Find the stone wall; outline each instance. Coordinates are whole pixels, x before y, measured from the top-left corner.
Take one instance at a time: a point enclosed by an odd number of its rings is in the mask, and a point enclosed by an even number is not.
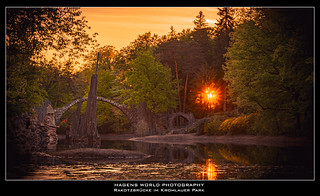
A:
[[[6,152],[7,174],[7,179],[13,179],[17,178],[19,179],[23,176],[28,175],[28,171],[29,172],[33,170],[33,166],[30,166],[30,163],[34,164],[35,163],[43,162],[45,159],[45,162],[51,161],[50,156],[42,156],[47,155],[46,152],[50,150],[55,150],[58,139],[56,132],[56,126],[51,124],[52,122],[51,106],[44,108],[50,112],[43,115],[43,120],[41,123],[39,120],[36,112],[26,113],[20,115],[7,121],[6,140]]]
[[[40,122],[37,117],[36,113],[25,113],[13,119],[13,122],[10,122],[10,127],[8,127],[8,134],[7,141],[11,146],[14,145],[14,147],[17,151],[18,154],[30,154],[34,152],[45,152],[49,150],[55,150],[58,139],[56,132],[56,126],[49,124],[50,118],[47,114],[45,117],[44,122]]]
[[[58,137],[56,131],[57,126],[55,124],[54,111],[49,101],[45,99],[42,106],[38,106],[34,108],[32,112],[24,113],[14,118],[7,122],[7,141],[8,153],[16,154],[18,156],[29,155],[36,152],[45,152],[51,150],[55,150],[58,141]]]

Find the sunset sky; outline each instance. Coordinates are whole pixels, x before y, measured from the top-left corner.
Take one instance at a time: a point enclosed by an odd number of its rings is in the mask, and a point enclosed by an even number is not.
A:
[[[130,42],[134,41],[138,36],[147,32],[151,31],[152,34],[165,35],[169,33],[171,24],[178,33],[183,29],[192,28],[194,27],[193,21],[199,13],[200,9],[204,14],[209,26],[213,26],[216,21],[218,11],[216,7],[103,7],[91,8],[86,8],[81,8],[83,17],[85,15],[91,29],[89,33],[97,32],[98,34],[97,39],[100,46],[109,45],[115,46],[119,50],[123,47],[128,46]]]

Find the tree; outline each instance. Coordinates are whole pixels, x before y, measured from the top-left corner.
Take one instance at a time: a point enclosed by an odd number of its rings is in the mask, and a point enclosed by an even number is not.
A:
[[[211,69],[214,55],[213,46],[213,42],[211,36],[211,28],[206,25],[200,25],[204,28],[195,28],[192,32],[190,29],[177,33],[176,39],[170,40],[163,43],[158,46],[155,51],[157,56],[164,65],[170,67],[172,71],[172,80],[176,80],[179,107],[176,111],[187,112],[193,111],[197,117],[201,117],[203,111],[198,112],[199,105],[195,104],[196,95],[195,93],[207,83],[209,78],[213,83],[211,76],[217,74],[218,70]],[[198,18],[205,20],[203,13],[200,13]],[[197,19],[194,21],[202,21]]]
[[[214,62],[213,66],[218,70],[222,70],[222,66],[224,65],[225,61],[224,55],[226,52],[227,47],[229,46],[230,38],[230,34],[233,30],[235,21],[234,22],[233,15],[234,11],[233,8],[218,8],[219,12],[218,13],[219,18],[214,29],[216,37],[214,39],[214,52],[215,50],[214,58]],[[224,76],[219,74],[218,77]]]
[[[95,48],[92,50],[86,55],[85,56],[85,62],[84,67],[89,69],[92,71],[94,71],[97,58],[97,53],[99,53],[99,64],[98,69],[109,70],[113,69],[114,67],[114,63],[119,52],[116,50],[114,46],[106,45],[101,47]],[[93,74],[92,72],[91,75]]]
[[[200,44],[194,40],[190,39],[191,40],[171,40],[162,44],[157,48],[155,52],[163,64],[171,68],[172,72],[171,78],[176,81],[176,87],[178,99],[179,107],[178,112],[187,112],[187,102],[189,94],[188,93],[194,82],[197,82],[194,77],[196,72],[198,72],[205,64],[205,56]]]
[[[234,9],[232,8],[218,8],[218,10],[219,10],[217,14],[220,18],[218,20],[216,24],[216,27],[215,31],[217,36],[219,36],[224,33],[228,34],[229,33],[233,30],[234,26],[234,19],[233,17],[234,13]]]
[[[52,104],[53,108],[61,107],[70,102],[74,99],[72,98],[79,98],[73,95],[75,95],[79,93],[77,88],[76,90],[75,80],[76,76],[73,72],[68,65],[62,67],[64,67],[63,69],[56,66],[56,61],[48,61],[50,62],[45,62],[45,63],[41,68],[42,72],[41,77],[42,77],[41,84],[47,94],[47,98],[49,99]]]
[[[27,111],[35,104],[39,104],[42,100],[47,94],[47,93],[43,88],[41,84],[42,79],[40,75],[41,71],[39,67],[32,65],[32,62],[27,59],[24,61],[16,59],[11,61],[10,63],[14,63],[14,66],[7,67],[6,75],[7,75],[6,81],[7,115],[8,119],[14,116]]]
[[[129,88],[122,94],[128,98],[123,102],[126,104],[138,106],[141,103],[145,103],[148,109],[154,113],[163,112],[170,108],[175,108],[176,104],[175,98],[176,96],[176,92],[173,87],[170,81],[170,69],[165,67],[158,61],[153,57],[151,49],[143,51],[138,52],[136,58],[130,62],[132,69],[126,73],[127,80],[125,83]]]
[[[178,36],[176,31],[172,25],[171,25],[169,34],[168,35],[168,40],[175,39],[177,39]]]
[[[156,34],[153,34],[152,36],[151,32],[147,32],[143,34],[137,36],[139,37],[132,42],[126,47],[125,47],[120,50],[121,54],[126,61],[127,59],[127,62],[135,58],[138,52],[143,50],[147,50],[161,43],[161,37]]]
[[[181,44],[180,55],[178,61],[181,66],[181,70],[183,74],[182,76],[185,78],[183,98],[183,107],[182,112],[186,112],[187,111],[186,107],[187,107],[186,103],[189,96],[188,96],[190,91],[194,86],[195,83],[198,83],[198,78],[195,77],[201,68],[206,67],[205,55],[199,43],[193,40],[189,40],[191,41],[183,41]]]
[[[265,33],[259,30],[259,27],[255,25],[253,21],[240,25],[232,37],[232,44],[228,50],[226,57],[228,58],[226,67],[225,68],[225,74],[224,79],[229,82],[231,89],[232,97],[236,98],[236,104],[240,107],[250,109],[252,107],[256,106],[256,102],[267,101],[263,96],[269,93],[262,93],[267,90],[261,87],[266,86],[271,92],[275,89],[265,85],[270,82],[276,80],[276,72],[273,76],[273,70],[277,70],[280,68],[273,65],[271,56],[275,46],[276,40]],[[276,91],[271,94],[275,95],[277,91]],[[260,96],[258,92],[262,92]]]
[[[171,81],[176,80],[177,99],[178,101],[178,111],[180,112],[182,111],[182,107],[181,103],[182,103],[180,91],[181,90],[180,85],[179,73],[178,69],[177,58],[179,54],[178,54],[180,42],[175,39],[171,40],[161,44],[160,46],[156,48],[155,53],[158,58],[163,65],[171,69]]]
[[[45,82],[43,83],[45,75],[43,68],[46,64],[54,61],[58,62],[57,67],[62,70],[68,70],[72,69],[81,55],[87,51],[87,47],[95,43],[95,34],[91,37],[86,31],[89,27],[84,17],[78,18],[81,14],[80,10],[76,8],[7,8],[6,35],[7,94],[7,98],[8,114],[15,115],[29,110],[34,105],[40,103],[47,93],[44,88]],[[53,55],[52,60],[47,60],[49,50]]]
[[[233,17],[235,22],[234,27],[235,29],[237,25],[244,23],[251,20],[252,21],[260,22],[259,21],[263,19],[263,14],[262,12],[263,8],[256,8],[250,7],[252,8],[233,8],[234,12]]]
[[[228,50],[226,57],[228,58],[225,69],[225,75],[224,79],[229,83],[230,93],[236,103],[243,111],[250,112],[258,112],[259,116],[256,126],[260,132],[279,134],[283,133],[300,134],[305,134],[312,129],[312,123],[313,94],[312,90],[313,86],[313,71],[312,66],[313,58],[312,41],[309,34],[313,32],[312,21],[312,14],[311,10],[301,9],[297,10],[281,9],[268,9],[264,11],[265,16],[263,21],[257,23],[257,21],[248,21],[240,25],[235,31],[232,37],[232,43]],[[308,21],[302,22],[301,18]],[[296,133],[291,131],[296,129]]]
[[[208,27],[208,23],[206,21],[205,16],[201,10],[199,13],[200,14],[196,16],[196,18],[193,22],[195,26],[194,29],[197,30],[201,29],[206,28]]]
[[[97,53],[99,52],[99,58],[97,74],[98,74],[97,96],[108,98],[116,101],[121,102],[119,99],[120,95],[119,88],[121,91],[124,89],[123,84],[120,83],[118,79],[119,76],[117,70],[118,57],[119,53],[113,46],[106,45],[95,49],[90,52],[85,58],[85,68],[82,72],[85,76],[87,83],[84,96],[88,96],[89,90],[89,81],[91,76],[95,73],[95,69],[97,57]],[[97,123],[98,129],[100,133],[108,131],[118,131],[123,129],[124,122],[128,121],[127,117],[120,111],[116,108],[105,102],[97,102]]]
[[[227,51],[227,47],[229,47],[230,38],[230,34],[233,30],[235,21],[234,20],[233,16],[234,12],[233,8],[218,8],[219,12],[218,13],[219,18],[214,29],[215,34],[216,36],[213,41],[213,60],[210,68],[214,70],[215,80],[217,83],[221,83],[224,86],[223,91],[224,98],[223,99],[224,104],[223,105],[223,111],[227,111],[227,92],[226,85],[223,80],[224,73],[223,70],[223,66],[225,66],[225,58],[224,56]]]
[[[64,59],[72,62],[73,66],[81,56],[88,51],[88,46],[95,45],[96,41],[94,39],[97,34],[96,33],[91,36],[85,31],[90,28],[87,24],[85,17],[79,18],[81,16],[81,12],[79,8],[8,8],[7,11],[7,26],[6,26],[8,55],[28,55],[28,57],[37,62],[47,56],[46,52],[50,51],[55,58]]]

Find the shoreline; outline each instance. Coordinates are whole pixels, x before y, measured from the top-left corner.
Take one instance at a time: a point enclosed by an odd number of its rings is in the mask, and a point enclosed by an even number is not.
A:
[[[141,137],[136,137],[128,139],[132,141],[137,141],[151,143],[157,143],[180,144],[186,144],[193,145],[199,143],[211,143],[230,144],[245,145],[268,146],[288,147],[289,146],[304,146],[312,144],[312,138],[302,137],[276,136],[266,136],[244,135],[232,135],[216,136],[212,136],[202,135],[198,136],[194,134],[174,134],[170,135],[156,135]]]
[[[304,137],[277,136],[267,136],[245,135],[227,135],[217,136],[197,135],[194,133],[188,134],[176,134],[158,135],[154,135],[141,137],[137,137],[133,134],[101,134],[100,136],[102,140],[125,140],[141,142],[150,143],[158,143],[194,145],[200,143],[213,143],[228,144],[245,145],[268,146],[282,147],[295,146],[304,146],[313,144],[312,138]],[[60,134],[58,139],[65,139],[65,135]]]
[[[78,162],[87,163],[110,163],[127,162],[141,160],[149,157],[151,156],[144,153],[136,151],[125,150],[115,149],[111,149],[89,148],[78,148],[76,149],[72,149],[61,151],[54,152],[50,153],[52,155],[59,158],[60,160],[64,160],[64,162],[75,163],[80,163]]]

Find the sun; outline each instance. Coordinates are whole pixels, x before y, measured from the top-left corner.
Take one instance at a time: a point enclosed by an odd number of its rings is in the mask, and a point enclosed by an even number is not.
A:
[[[208,109],[213,109],[220,104],[221,98],[221,90],[218,86],[217,88],[213,83],[205,87],[197,93],[196,100],[195,102],[204,105],[206,105]]]

